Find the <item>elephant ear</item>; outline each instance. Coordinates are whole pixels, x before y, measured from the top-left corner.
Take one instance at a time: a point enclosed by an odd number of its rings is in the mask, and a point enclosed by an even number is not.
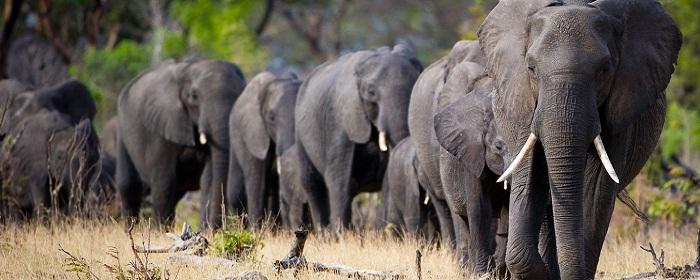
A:
[[[151,131],[157,133],[168,140],[181,145],[191,146],[195,146],[195,138],[193,124],[183,103],[180,98],[180,93],[184,82],[184,72],[186,68],[186,64],[169,64],[160,67],[150,72],[136,78],[128,87],[134,90],[139,90],[146,91],[143,105],[144,111],[144,126]],[[153,81],[158,81],[155,85]]]
[[[363,101],[360,92],[361,80],[368,70],[374,59],[380,55],[373,51],[361,51],[351,54],[337,62],[343,64],[338,66],[343,68],[339,74],[335,84],[335,90],[338,95],[338,100],[339,104],[335,104],[339,110],[339,119],[342,127],[350,140],[356,143],[365,143],[369,141],[371,130],[371,124],[364,109]]]
[[[484,167],[485,149],[483,143],[483,135],[485,131],[485,120],[483,102],[477,99],[475,94],[470,94],[460,98],[440,111],[435,117],[434,121],[435,131],[439,144],[450,154],[466,165],[469,171],[477,175],[481,174]]]
[[[642,114],[648,110],[659,99],[664,97],[664,91],[674,71],[674,67],[682,42],[682,36],[677,26],[673,20],[656,0],[599,0],[592,3],[605,13],[615,18],[621,22],[622,31],[618,38],[618,48],[620,56],[612,89],[603,110],[604,119],[602,124],[611,132],[620,131],[640,119]]]
[[[542,8],[552,4],[560,4],[560,1],[544,0],[501,0],[484,21],[478,33],[480,46],[486,57],[488,73],[493,78],[497,90],[494,103],[494,110],[506,119],[520,121],[519,126],[528,127],[535,107],[536,92],[531,89],[525,55],[527,48],[527,18]]]
[[[393,47],[392,52],[394,54],[400,55],[407,58],[411,64],[418,72],[422,72],[424,69],[420,61],[416,58],[416,54],[414,46],[409,42],[402,43],[397,44]]]
[[[245,88],[237,100],[232,111],[233,117],[234,125],[242,135],[243,141],[249,152],[258,159],[265,159],[270,145],[270,138],[267,133],[266,127],[262,113],[262,106],[268,91],[269,84],[276,79],[275,75],[269,72],[262,72],[254,77]]]

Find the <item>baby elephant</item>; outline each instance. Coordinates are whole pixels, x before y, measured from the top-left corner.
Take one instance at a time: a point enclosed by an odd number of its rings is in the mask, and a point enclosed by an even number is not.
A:
[[[434,228],[438,223],[434,216],[434,210],[430,202],[429,195],[424,187],[418,182],[416,153],[409,136],[398,143],[390,157],[382,187],[382,206],[380,219],[384,224],[385,229],[390,225],[393,235],[399,237],[404,233],[413,234],[418,237],[425,237],[432,240],[436,232]]]

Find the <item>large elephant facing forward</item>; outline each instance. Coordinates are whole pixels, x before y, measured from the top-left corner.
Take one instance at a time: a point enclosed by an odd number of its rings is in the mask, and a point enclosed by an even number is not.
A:
[[[276,216],[279,209],[279,159],[286,150],[294,144],[294,112],[298,89],[301,83],[295,76],[279,77],[269,72],[264,72],[255,76],[250,82],[234,105],[229,121],[231,150],[229,172],[229,180],[227,188],[227,199],[231,208],[239,210],[245,207],[252,223],[260,222],[266,216]]]
[[[400,43],[392,49],[387,47],[351,53],[317,67],[305,80],[298,94],[295,124],[299,163],[299,176],[302,187],[306,192],[314,224],[319,228],[326,227],[331,221],[337,229],[347,227],[351,221],[351,201],[358,192],[376,191],[380,189],[389,148],[408,135],[407,112],[412,87],[422,68],[412,51]]]
[[[510,271],[515,278],[540,279],[593,279],[617,195],[637,175],[657,143],[664,121],[666,104],[664,91],[670,79],[681,43],[681,35],[676,25],[656,0],[555,1],[551,0],[501,0],[488,16],[479,31],[480,44],[488,60],[488,68],[497,88],[494,100],[494,116],[508,148],[507,162],[512,162],[501,178],[511,181],[510,222],[506,261]]]
[[[204,60],[199,62],[166,63],[140,75],[130,82],[121,93],[118,102],[118,126],[117,169],[116,180],[122,203],[123,216],[138,217],[144,187],[150,188],[155,217],[160,222],[168,223],[172,220],[177,202],[187,191],[197,189],[202,171],[206,163],[211,173],[207,184],[202,186],[202,221],[216,227],[220,221],[223,188],[227,183],[229,144],[228,117],[233,105],[245,86],[245,80],[239,68],[234,64],[221,61]]]

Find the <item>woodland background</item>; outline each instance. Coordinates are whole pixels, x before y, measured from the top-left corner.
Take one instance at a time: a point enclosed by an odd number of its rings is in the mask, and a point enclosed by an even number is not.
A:
[[[393,44],[399,41],[411,42],[425,67],[448,52],[457,40],[475,38],[480,23],[498,0],[211,0],[4,0],[2,7],[2,28],[0,35],[0,78],[5,76],[5,61],[11,41],[27,34],[43,37],[55,47],[69,66],[70,75],[88,85],[98,103],[97,128],[116,113],[116,102],[120,89],[140,72],[169,59],[181,60],[207,58],[228,60],[239,64],[248,79],[263,70],[282,72],[291,71],[302,77],[316,65],[350,51]],[[631,188],[631,196],[649,217],[651,223],[663,227],[696,227],[700,225],[700,140],[700,0],[660,0],[677,22],[683,34],[684,43],[672,81],[667,90],[668,112],[663,135],[655,153]],[[640,229],[640,223],[626,223],[625,210],[616,212],[611,231],[620,234],[633,234]]]

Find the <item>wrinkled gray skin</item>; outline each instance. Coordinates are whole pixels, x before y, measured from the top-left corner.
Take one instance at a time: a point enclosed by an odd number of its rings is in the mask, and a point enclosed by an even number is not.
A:
[[[72,80],[54,87],[35,91],[23,91],[29,89],[14,81],[7,80],[0,82],[3,93],[11,93],[3,99],[3,108],[8,108],[3,127],[6,140],[12,143],[10,154],[14,168],[12,192],[17,199],[18,206],[27,216],[32,212],[43,215],[51,205],[50,189],[60,187],[56,197],[58,203],[57,208],[64,210],[94,209],[102,200],[103,187],[99,149],[99,141],[91,123],[96,111],[95,104],[86,87],[79,82]]]
[[[404,232],[419,237],[431,239],[435,233],[430,223],[437,225],[437,220],[431,221],[434,210],[428,198],[426,190],[421,186],[418,180],[418,164],[411,138],[407,137],[399,142],[392,151],[386,170],[382,187],[382,197],[380,219],[380,229],[384,229],[389,224],[393,224],[393,235],[400,238]]]
[[[114,116],[107,121],[103,126],[99,134],[101,147],[102,152],[110,155],[116,158],[117,152],[117,148],[118,138],[117,140],[118,132],[118,117]]]
[[[505,246],[505,235],[495,235],[494,228],[500,233],[507,233],[507,219],[495,219],[507,214],[504,202],[506,192],[494,183],[503,169],[503,142],[496,132],[491,110],[489,93],[494,86],[482,66],[485,58],[476,41],[462,41],[457,43],[448,55],[429,66],[416,83],[409,108],[409,127],[418,162],[418,180],[426,189],[439,218],[443,244],[449,247],[457,247],[461,264],[476,272],[484,272],[498,264],[503,265],[503,249],[497,252],[496,243]]]
[[[315,228],[321,229],[332,223],[336,231],[348,227],[351,221],[351,203],[354,196],[360,192],[379,191],[388,154],[380,151],[378,145],[379,131],[386,132],[386,144],[390,147],[408,135],[406,120],[411,89],[422,68],[411,50],[401,44],[391,49],[386,47],[378,49],[351,53],[317,67],[305,80],[299,91],[295,115],[296,139],[299,161],[300,182],[307,195]]]
[[[294,110],[298,91],[301,81],[294,77],[279,77],[269,72],[263,72],[252,78],[234,105],[229,120],[231,149],[227,195],[229,208],[240,211],[245,207],[249,218],[252,223],[260,223],[266,216],[276,217],[279,211],[279,174],[275,163],[294,142]]]
[[[130,82],[121,93],[118,101],[119,143],[117,149],[117,186],[122,203],[122,214],[126,217],[138,217],[144,188],[150,188],[155,217],[158,222],[171,224],[177,202],[188,191],[198,189],[200,177],[206,179],[201,188],[202,224],[217,227],[221,221],[222,188],[226,186],[229,161],[229,140],[228,117],[233,105],[245,86],[244,77],[236,65],[221,61],[202,60],[197,62],[166,63],[140,75]],[[206,163],[209,175],[201,176]]]
[[[279,213],[282,225],[290,229],[297,229],[301,226],[305,226],[308,228],[312,226],[311,216],[306,195],[299,182],[299,176],[297,164],[299,163],[297,156],[298,149],[293,146],[284,152],[278,160],[280,168],[279,194],[280,202]]]
[[[494,100],[494,116],[508,148],[507,163],[513,160],[531,133],[539,138],[534,148],[511,176],[510,225],[506,260],[509,269],[515,279],[593,279],[617,195],[638,173],[656,145],[663,126],[666,108],[664,91],[670,79],[681,43],[681,34],[673,21],[655,0],[598,0],[587,5],[588,1],[502,0],[486,19],[479,32],[479,41],[488,59],[488,67],[497,89]],[[608,176],[591,144],[599,133],[620,180],[618,185]]]

